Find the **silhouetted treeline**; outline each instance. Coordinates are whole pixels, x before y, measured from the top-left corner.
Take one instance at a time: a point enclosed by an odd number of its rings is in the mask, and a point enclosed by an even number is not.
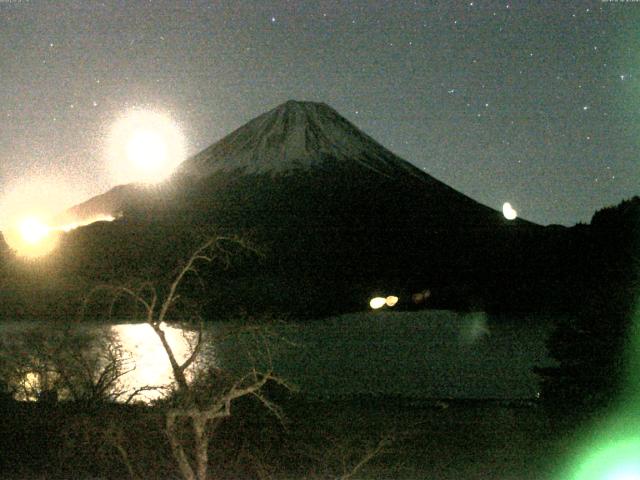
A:
[[[199,306],[209,319],[220,319],[241,313],[257,316],[268,314],[304,319],[367,309],[371,296],[395,294],[401,299],[396,309],[424,308],[524,313],[528,312],[575,313],[584,308],[584,293],[593,290],[593,268],[603,268],[603,277],[614,265],[606,263],[601,267],[591,259],[600,254],[595,240],[600,214],[594,216],[594,226],[541,227],[522,220],[508,221],[500,214],[439,183],[431,184],[411,176],[398,178],[370,174],[366,168],[334,164],[328,160],[313,170],[284,175],[256,174],[240,175],[221,172],[200,180],[180,178],[160,188],[127,190],[123,187],[103,199],[112,207],[117,204],[123,216],[112,222],[98,222],[65,235],[57,250],[48,257],[32,262],[14,261],[0,307],[2,318],[75,316],[83,296],[98,284],[132,284],[147,281],[166,286],[181,261],[207,236],[224,234],[248,239],[260,253],[236,251],[229,265],[217,263],[201,268],[199,280],[187,285],[182,298]],[[100,198],[86,206],[90,214],[100,210]],[[415,292],[430,292],[421,302],[413,302]],[[99,314],[103,305],[96,305],[90,313]]]
[[[580,225],[571,230],[577,252],[572,285],[575,307],[574,314],[561,320],[549,341],[550,354],[560,363],[557,367],[537,370],[543,381],[543,399],[549,410],[559,418],[572,422],[583,420],[600,413],[616,401],[623,387],[625,368],[625,346],[629,339],[630,328],[640,284],[638,265],[640,258],[640,198],[635,197],[616,206],[600,210],[593,217],[590,225]]]

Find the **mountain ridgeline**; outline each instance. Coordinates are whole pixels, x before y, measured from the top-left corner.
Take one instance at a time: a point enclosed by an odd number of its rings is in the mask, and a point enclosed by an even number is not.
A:
[[[371,296],[394,294],[402,298],[398,308],[447,308],[498,311],[569,310],[576,305],[574,266],[581,261],[577,248],[585,239],[581,230],[553,226],[544,228],[521,219],[508,221],[498,212],[472,200],[392,154],[325,104],[290,101],[252,120],[223,139],[184,162],[170,180],[157,188],[124,184],[68,210],[63,216],[78,220],[109,214],[118,218],[112,222],[98,222],[65,234],[57,253],[43,263],[66,285],[73,284],[78,293],[100,282],[125,283],[133,278],[165,281],[203,238],[223,232],[251,240],[261,255],[239,250],[227,268],[217,264],[203,267],[200,273],[207,287],[188,286],[189,296],[211,316],[234,315],[241,311],[257,315],[266,313],[314,316],[365,309]],[[411,301],[415,292],[431,292],[425,303]]]

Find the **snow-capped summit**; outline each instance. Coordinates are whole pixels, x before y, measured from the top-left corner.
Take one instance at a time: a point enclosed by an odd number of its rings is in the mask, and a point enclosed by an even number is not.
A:
[[[422,172],[398,157],[361,131],[332,108],[323,103],[295,101],[290,100],[259,116],[185,162],[180,166],[180,172],[197,176],[207,176],[218,171],[231,171],[240,169],[247,173],[267,173],[276,174],[297,169],[305,169],[319,165],[328,160],[347,164],[353,162],[386,176],[395,176],[401,171],[420,177]]]

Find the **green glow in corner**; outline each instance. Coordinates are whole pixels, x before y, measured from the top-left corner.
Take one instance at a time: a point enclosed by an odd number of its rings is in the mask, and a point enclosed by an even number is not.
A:
[[[570,478],[572,480],[640,480],[640,436],[632,439],[604,444],[598,448],[593,449],[579,465],[575,472]]]
[[[617,403],[609,413],[608,418],[598,426],[594,425],[588,432],[584,432],[583,439],[587,439],[580,449],[569,475],[562,476],[561,480],[640,480],[640,304],[637,304],[628,337],[626,348],[626,372],[623,392]]]

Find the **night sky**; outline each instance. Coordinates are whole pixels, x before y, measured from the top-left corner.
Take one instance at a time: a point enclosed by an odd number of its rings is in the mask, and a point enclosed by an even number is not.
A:
[[[115,186],[105,162],[105,138],[113,122],[131,108],[145,108],[166,113],[179,124],[187,140],[189,154],[196,153],[259,114],[289,99],[324,101],[392,151],[465,194],[498,210],[508,200],[526,218],[542,224],[587,222],[595,210],[640,193],[640,164],[637,155],[640,132],[640,2],[562,1],[343,1],[127,2],[0,0],[0,195],[36,178],[51,178],[68,193],[67,201],[80,201]]]

